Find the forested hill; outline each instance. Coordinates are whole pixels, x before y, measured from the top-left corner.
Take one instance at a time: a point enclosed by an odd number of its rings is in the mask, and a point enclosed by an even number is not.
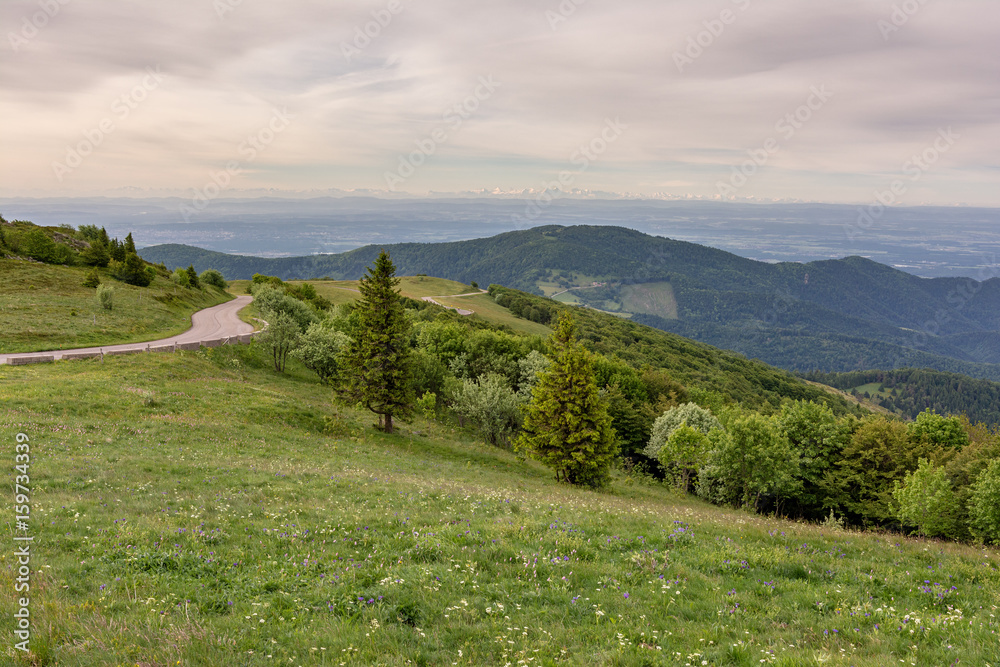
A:
[[[1000,383],[974,379],[963,375],[922,369],[899,369],[892,371],[864,371],[845,373],[811,373],[805,375],[806,379],[827,385],[869,400],[899,415],[912,419],[928,407],[942,414],[965,414],[972,423],[982,422],[1000,428]]]
[[[550,294],[600,309],[636,316],[645,323],[796,371],[827,371],[924,366],[1000,381],[1000,335],[1000,279],[921,278],[861,257],[805,263],[767,264],[716,249],[609,226],[546,226],[480,239],[450,243],[386,245],[401,275],[428,274],[468,283],[499,284],[530,292]],[[257,272],[286,278],[318,278],[357,279],[381,249],[372,245],[342,254],[270,259],[217,253],[179,245],[162,245],[141,250],[146,259],[172,267],[193,264],[197,270],[216,267],[229,278],[246,278]]]
[[[619,227],[599,226],[546,226],[467,241],[430,244],[410,243],[363,247],[343,254],[284,258],[264,258],[223,254],[177,244],[154,246],[142,249],[143,255],[165,263],[209,264],[231,279],[248,278],[254,273],[263,273],[289,279],[317,278],[327,276],[339,279],[358,279],[383,246],[390,253],[400,274],[425,273],[464,282],[494,283],[538,293],[538,282],[554,271],[632,282],[643,282],[681,274],[728,290],[745,284],[747,279],[766,287],[770,265],[743,258],[724,251],[681,241],[651,236]]]

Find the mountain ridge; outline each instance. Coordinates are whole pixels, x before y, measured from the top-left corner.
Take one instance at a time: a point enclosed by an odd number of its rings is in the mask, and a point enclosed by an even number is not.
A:
[[[229,255],[178,245],[150,246],[140,252],[147,260],[182,266],[193,264],[197,270],[216,267],[229,278],[247,278],[258,272],[287,279],[314,278],[357,279],[382,247],[389,251],[401,274],[429,274],[467,283],[498,284],[542,295],[563,291],[558,300],[639,317],[651,325],[760,358],[774,365],[797,371],[844,371],[912,365],[914,357],[931,368],[995,380],[1000,379],[1000,356],[990,343],[1000,326],[1000,278],[920,278],[861,256],[804,263],[755,261],[707,246],[650,235],[622,227],[549,225],[466,241],[372,245],[339,254],[281,258]],[[677,304],[676,320],[657,312],[632,313],[623,309],[622,287],[653,283],[666,285]],[[809,337],[836,350],[833,364],[826,364],[821,350],[787,351],[773,345],[773,338]],[[594,287],[565,293],[566,287]]]

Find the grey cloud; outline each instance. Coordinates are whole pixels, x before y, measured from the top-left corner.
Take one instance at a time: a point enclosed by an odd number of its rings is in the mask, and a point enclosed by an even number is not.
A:
[[[449,179],[467,175],[465,188],[492,187],[493,173],[511,174],[510,164],[525,164],[525,185],[535,184],[541,171],[566,162],[567,152],[597,129],[604,118],[620,116],[631,128],[605,159],[621,179],[647,182],[703,180],[707,171],[728,169],[730,161],[772,133],[775,120],[802,103],[811,85],[828,85],[837,95],[785,148],[784,159],[862,183],[872,167],[939,126],[960,125],[970,136],[967,148],[949,157],[978,178],[989,170],[983,156],[1000,150],[1000,49],[996,41],[1000,20],[992,0],[952,0],[928,4],[886,41],[877,24],[891,14],[890,0],[842,0],[835,3],[752,0],[744,12],[731,0],[588,0],[552,28],[549,12],[559,12],[557,0],[507,0],[497,3],[462,0],[401,0],[403,9],[358,53],[346,58],[341,49],[389,3],[373,0],[275,2],[244,0],[220,19],[209,0],[70,2],[24,49],[0,59],[0,87],[5,113],[42,138],[90,122],[85,99],[111,78],[135,76],[155,64],[170,76],[170,95],[196,99],[207,106],[180,118],[164,103],[153,104],[134,120],[136,137],[161,137],[164,150],[174,145],[167,174],[191,171],[189,154],[199,153],[198,164],[231,151],[228,119],[241,104],[290,105],[298,114],[299,144],[285,136],[282,159],[368,175],[344,187],[378,187],[382,167],[431,128],[449,106],[468,94],[479,76],[494,75],[503,87],[444,145],[422,174],[431,181],[436,168]],[[671,56],[726,8],[738,16],[682,74]],[[39,11],[35,0],[16,0],[0,5],[0,21],[16,30],[21,17]],[[132,161],[142,161],[149,144],[137,140]],[[47,160],[26,155],[39,175],[44,176]],[[454,169],[451,159],[477,164],[477,170]],[[108,169],[108,179],[127,179],[130,172]],[[787,179],[789,185],[812,179],[822,188],[815,174]],[[648,172],[656,164],[667,164],[662,175]]]

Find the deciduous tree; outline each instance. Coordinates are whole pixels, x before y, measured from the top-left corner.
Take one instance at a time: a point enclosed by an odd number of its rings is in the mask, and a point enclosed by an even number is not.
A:
[[[898,481],[894,483],[893,497],[896,502],[896,515],[903,524],[916,527],[920,535],[934,537],[938,536],[953,537],[957,528],[958,506],[952,486],[947,477],[944,467],[934,466],[926,459],[920,459],[917,470],[907,475],[902,486]]]
[[[978,476],[969,505],[970,520],[972,528],[980,537],[986,541],[1000,544],[1000,460],[995,460]]]

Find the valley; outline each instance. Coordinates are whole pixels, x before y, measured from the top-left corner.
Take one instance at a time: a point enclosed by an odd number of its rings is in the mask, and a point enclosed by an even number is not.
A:
[[[737,352],[792,371],[842,372],[883,368],[922,367],[1000,381],[997,346],[1000,341],[1000,279],[988,271],[969,278],[923,279],[858,256],[816,262],[771,264],[747,259],[717,249],[616,227],[581,226],[565,227],[549,226],[502,234],[491,238],[440,244],[395,244],[386,246],[404,274],[426,273],[463,282],[494,283],[549,296],[565,303],[586,305]],[[291,279],[316,278],[357,279],[378,248],[366,247],[343,254],[275,259],[228,255],[177,245],[142,248],[144,257],[172,265],[214,266],[233,279],[260,273]]]
[[[1000,446],[997,427],[929,411],[903,422],[878,402],[927,386],[915,401],[947,401],[956,381],[988,407],[992,383],[954,376],[809,376],[810,382],[762,362],[637,322],[649,311],[683,317],[691,278],[680,273],[619,285],[593,272],[559,273],[553,299],[493,283],[485,293],[468,281],[417,274],[398,278],[399,312],[407,323],[412,400],[419,404],[392,434],[372,427],[372,412],[338,393],[359,368],[316,351],[364,335],[357,321],[362,285],[357,278],[289,280],[263,275],[218,286],[187,282],[197,272],[150,265],[150,286],[136,287],[135,301],[226,299],[252,291],[256,299],[242,318],[262,317],[274,327],[247,345],[0,368],[0,427],[31,449],[31,501],[33,626],[31,656],[6,653],[18,665],[211,664],[240,655],[241,664],[372,664],[471,664],[662,665],[851,664],[873,666],[995,660],[1000,565],[989,523],[980,523]],[[570,317],[595,390],[613,425],[617,455],[606,482],[593,488],[554,480],[551,470],[512,442],[526,405],[562,318]],[[85,269],[5,257],[0,266],[10,285],[48,285],[32,293],[32,306],[55,323],[96,298]],[[680,409],[718,416],[690,490],[678,486],[680,464],[649,450],[660,420]],[[948,522],[929,523],[892,505],[894,482],[918,490],[929,457],[948,484]],[[545,230],[544,251],[597,264],[599,253],[556,248],[561,231]],[[707,269],[720,283],[738,284],[745,276],[718,263]],[[124,290],[113,265],[98,272],[102,283]],[[14,586],[13,566],[0,568],[0,585]],[[2,598],[0,613],[13,617],[15,600]],[[91,340],[95,333],[83,331],[65,340]],[[279,365],[276,349],[292,351]]]

